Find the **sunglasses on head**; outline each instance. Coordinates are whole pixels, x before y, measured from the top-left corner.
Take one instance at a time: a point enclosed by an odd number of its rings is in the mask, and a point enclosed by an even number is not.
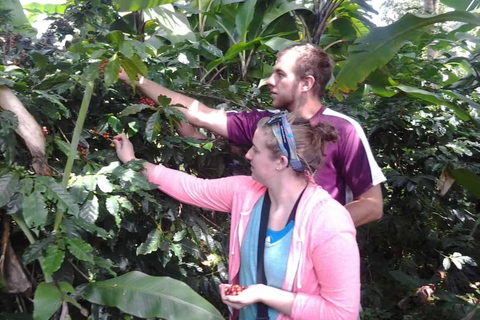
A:
[[[279,126],[282,139],[282,143],[284,148],[286,150],[288,157],[288,161],[290,165],[291,153],[289,144],[287,140],[287,135],[285,131],[285,127],[283,123],[284,119],[286,122],[286,113],[282,112],[280,112],[270,117],[266,123],[266,124],[271,125],[278,124]]]

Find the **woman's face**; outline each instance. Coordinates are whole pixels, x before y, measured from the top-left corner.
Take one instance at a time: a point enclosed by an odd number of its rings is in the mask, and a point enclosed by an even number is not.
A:
[[[246,159],[250,161],[252,174],[252,178],[266,186],[268,186],[269,181],[272,181],[272,177],[278,173],[276,169],[280,163],[280,159],[275,159],[273,158],[271,150],[267,148],[266,142],[267,138],[266,135],[262,129],[256,129],[253,139],[253,145],[249,150],[246,155]]]

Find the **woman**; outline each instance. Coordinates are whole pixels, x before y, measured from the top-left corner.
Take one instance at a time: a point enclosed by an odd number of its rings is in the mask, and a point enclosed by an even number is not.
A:
[[[326,142],[338,139],[331,126],[323,124],[316,128],[312,127],[308,120],[296,119],[281,112],[271,118],[264,118],[259,123],[253,139],[253,145],[246,155],[251,164],[252,176],[236,176],[211,180],[200,179],[160,165],[145,163],[143,174],[162,191],[182,202],[213,210],[232,213],[231,221],[229,263],[229,285],[220,285],[222,302],[235,309],[232,319],[248,320],[267,315],[269,319],[293,319],[356,320],[358,315],[360,295],[359,254],[355,238],[356,232],[348,211],[319,186],[311,182],[310,176],[321,164]],[[123,163],[135,159],[133,147],[124,134],[114,137],[118,157]],[[236,284],[249,287],[237,295],[226,295],[225,288]]]

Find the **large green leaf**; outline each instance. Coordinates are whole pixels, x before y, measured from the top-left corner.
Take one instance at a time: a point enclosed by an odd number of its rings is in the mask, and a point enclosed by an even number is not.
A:
[[[141,318],[152,318],[156,317],[169,320],[178,319],[189,319],[218,320],[223,319],[219,311],[215,309],[212,305],[184,283],[167,277],[153,277],[140,272],[134,271],[113,279],[92,283],[87,286],[84,290],[85,299],[95,304],[104,305],[111,307],[116,307],[125,312]]]
[[[34,320],[49,320],[55,312],[59,309],[63,302],[63,294],[59,290],[54,283],[40,283],[37,288],[34,298]]]
[[[398,85],[393,87],[400,90],[413,97],[417,98],[433,105],[443,105],[449,108],[454,111],[459,118],[465,121],[471,120],[471,118],[468,112],[461,107],[449,101],[444,99],[440,96],[434,93],[428,91],[413,87],[402,85]]]
[[[19,177],[17,173],[10,173],[0,177],[0,207],[1,207],[8,203],[8,202],[13,195],[16,191],[19,183]]]
[[[448,90],[442,90],[443,93],[454,98],[461,100],[468,103],[470,106],[471,107],[477,109],[480,113],[480,104],[465,96],[456,92],[455,92]]]
[[[64,13],[66,8],[66,4],[53,4],[33,2],[34,3],[23,4],[23,8],[28,11],[27,16],[29,22],[32,23],[36,22],[38,20],[38,16],[42,14],[53,14],[58,13],[62,14]]]
[[[157,7],[145,10],[145,15],[149,18],[153,20],[157,20],[165,34],[160,34],[169,40],[173,44],[187,40],[194,42],[196,41],[196,37],[190,26],[190,25],[186,16],[182,14],[176,12],[172,4],[168,4]]]
[[[278,1],[272,2],[269,6],[265,15],[262,22],[262,32],[256,36],[260,36],[275,20],[288,13],[299,10],[305,10],[308,12],[312,12],[303,5],[292,2],[287,1]]]
[[[255,8],[257,1],[255,0],[246,0],[239,5],[237,14],[236,19],[236,27],[234,36],[237,42],[246,42],[246,35],[250,24],[254,17],[255,13]]]
[[[480,8],[480,0],[441,0],[441,2],[445,5],[455,9],[455,10],[460,11],[472,11],[477,9]]]
[[[11,16],[10,24],[17,27],[29,23],[24,13],[23,8],[20,2],[20,0],[2,0],[2,9],[11,10],[10,14]]]
[[[455,181],[466,189],[478,198],[480,199],[480,177],[469,170],[464,168],[460,169],[455,169],[449,168],[449,171],[455,179]]]
[[[478,15],[472,13],[455,11],[431,17],[424,17],[411,14],[407,14],[396,22],[388,26],[372,29],[368,35],[357,39],[353,45],[349,47],[350,54],[345,64],[337,75],[330,93],[340,100],[343,99],[342,93],[349,93],[357,89],[357,85],[363,81],[370,73],[384,65],[391,60],[401,47],[408,41],[412,41],[418,38],[422,33],[422,28],[436,23],[448,21],[458,21],[468,23],[475,25],[480,25],[480,20]]]
[[[178,0],[114,0],[113,3],[114,3],[118,6],[118,10],[121,11],[135,11],[147,9],[156,7],[160,5],[166,4],[177,1]]]

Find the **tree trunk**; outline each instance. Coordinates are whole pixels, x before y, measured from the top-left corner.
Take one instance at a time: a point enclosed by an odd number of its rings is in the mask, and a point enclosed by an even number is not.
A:
[[[424,8],[426,13],[435,14],[439,14],[439,7],[438,0],[424,0]],[[427,57],[430,61],[431,60],[435,59],[437,56],[437,52],[434,50],[429,46],[428,48],[427,46]]]
[[[42,129],[35,119],[26,109],[22,103],[12,91],[11,89],[1,84],[0,89],[0,109],[9,110],[16,114],[18,122],[17,134],[21,136],[25,144],[29,150],[32,156],[32,165],[36,174],[44,176],[51,176],[51,170],[48,165],[45,153],[46,141]]]
[[[439,14],[439,9],[438,0],[424,0],[424,8],[427,13],[438,14]]]

